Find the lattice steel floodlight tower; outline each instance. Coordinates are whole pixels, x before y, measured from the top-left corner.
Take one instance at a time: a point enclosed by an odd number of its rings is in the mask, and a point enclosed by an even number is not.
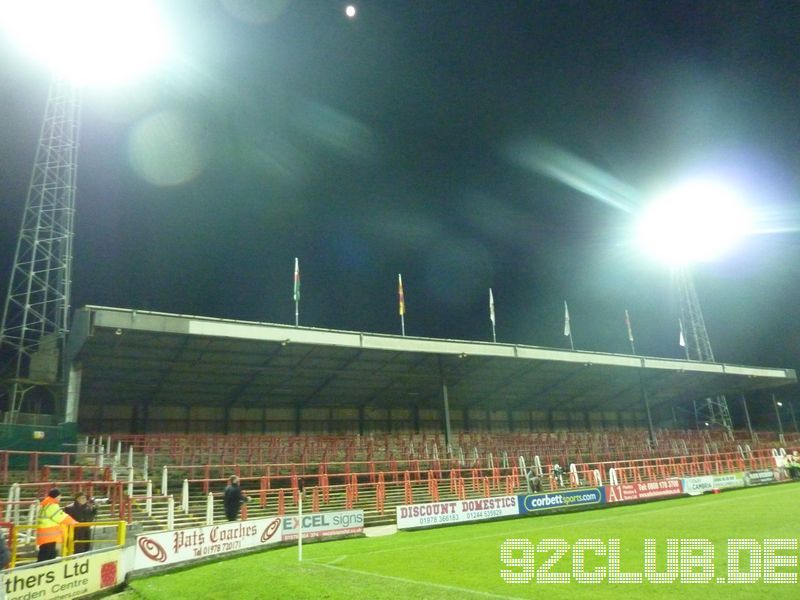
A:
[[[79,137],[80,95],[78,87],[68,80],[55,78],[51,84],[28,191],[4,308],[0,337],[0,350],[10,354],[2,372],[8,401],[5,423],[15,423],[22,408],[26,393],[38,386],[53,391],[57,400],[62,397],[65,366],[62,364],[69,317],[73,231]]]
[[[715,362],[715,359],[700,305],[691,274],[686,267],[676,267],[673,273],[676,288],[679,295],[679,309],[687,360]],[[698,428],[705,425],[722,427],[731,435],[733,427],[732,422],[725,395],[693,401],[696,424]]]
[[[116,85],[133,79],[160,64],[169,53],[169,37],[154,0],[83,0],[79,2],[64,2],[60,0],[0,0],[0,27],[27,56],[47,65],[54,73],[39,139],[0,327],[0,362],[0,379],[5,383],[8,408],[4,421],[16,423],[28,391],[42,387],[54,392],[57,400],[55,414],[60,414],[58,400],[66,399],[69,371],[64,352],[69,323],[73,230],[75,205],[80,109],[80,88],[84,85]],[[66,408],[63,412],[67,421],[76,420],[75,411]]]
[[[696,262],[714,260],[725,254],[751,231],[753,216],[739,190],[724,181],[711,177],[691,177],[657,194],[642,213],[638,227],[639,244],[645,252],[672,267],[674,289],[677,289],[681,326],[687,360],[714,362],[714,356],[700,305],[688,265]],[[732,430],[732,423],[725,396],[693,401],[697,426],[721,426],[730,434]]]

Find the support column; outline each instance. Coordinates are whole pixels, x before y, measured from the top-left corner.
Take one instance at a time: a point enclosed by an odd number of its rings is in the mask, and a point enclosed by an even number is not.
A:
[[[441,355],[438,358],[438,364],[441,383],[442,387],[443,408],[445,443],[445,447],[450,446],[451,442],[451,428],[449,408],[448,390],[444,373]]]
[[[649,400],[641,368],[640,366],[638,374],[641,392],[641,397],[647,420],[649,443],[651,449],[654,449],[658,447],[658,442],[655,433],[653,425],[650,407]]]
[[[445,447],[451,445],[451,429],[448,394],[448,388],[443,378],[442,380],[443,413],[444,417]]]
[[[747,427],[751,443],[755,443],[755,438],[752,426],[747,403],[745,395],[741,393],[740,398],[742,404],[746,422]]]
[[[365,414],[364,406],[362,405],[358,407],[358,427],[359,435],[364,436],[364,427],[365,419],[364,412]]]
[[[141,417],[140,416],[140,411],[141,403],[137,401],[133,406],[130,419],[129,420],[129,432],[132,434],[137,434],[141,433],[140,428]]]
[[[149,411],[150,401],[149,399],[142,402],[141,405],[139,417],[140,418],[138,430],[138,433],[144,434],[148,433],[149,427]]]
[[[784,437],[784,432],[780,412],[780,408],[777,400],[775,394],[771,394],[778,425],[779,436],[779,440],[781,444],[785,444]]]
[[[798,424],[796,418],[792,400],[787,400],[787,404],[789,409],[793,424],[796,433],[800,433],[800,429],[798,429]]]
[[[64,423],[76,423],[78,419],[79,404],[82,375],[82,369],[73,364],[69,369],[66,397]]]
[[[231,408],[229,404],[225,404],[223,410],[224,410],[223,415],[223,433],[227,435],[230,433],[230,416]]]

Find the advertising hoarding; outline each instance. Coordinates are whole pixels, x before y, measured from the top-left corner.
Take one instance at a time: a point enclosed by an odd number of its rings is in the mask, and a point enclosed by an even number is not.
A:
[[[473,499],[410,505],[403,505],[396,507],[398,529],[414,528],[484,520],[507,516],[519,515],[518,500],[517,496],[504,496],[491,498]]]
[[[121,550],[115,549],[81,554],[46,564],[25,566],[3,572],[0,582],[2,589],[0,596],[6,600],[57,600],[82,597],[121,584],[125,575],[121,560]]]
[[[315,539],[323,537],[363,533],[364,525],[364,515],[363,510],[350,510],[346,511],[313,513],[304,514],[302,518],[303,539]],[[286,541],[297,540],[300,522],[297,515],[283,517],[281,540]]]
[[[137,536],[135,549],[133,570],[153,568],[241,550],[274,544],[282,541],[283,517],[277,517],[230,522],[200,527],[159,532]]]

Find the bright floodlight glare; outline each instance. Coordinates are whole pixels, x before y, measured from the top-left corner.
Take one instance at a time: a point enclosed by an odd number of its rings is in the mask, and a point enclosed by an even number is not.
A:
[[[729,187],[715,181],[689,181],[658,197],[647,207],[638,224],[638,243],[650,256],[665,262],[678,265],[717,259],[734,247],[738,241],[748,233],[752,226],[752,218],[740,195]]]
[[[7,35],[30,56],[52,68],[55,74],[81,84],[113,85],[130,81],[155,67],[168,53],[169,45],[167,32],[153,0],[0,0],[0,21]]]

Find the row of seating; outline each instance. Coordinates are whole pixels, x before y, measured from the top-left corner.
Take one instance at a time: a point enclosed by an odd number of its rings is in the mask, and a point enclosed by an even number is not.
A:
[[[298,436],[254,435],[111,435],[91,438],[93,445],[103,444],[107,452],[117,446],[133,447],[136,452],[149,456],[151,468],[162,464],[259,463],[386,461],[400,459],[462,457],[470,461],[474,457],[528,455],[534,454],[561,462],[610,460],[627,457],[664,456],[733,451],[744,445],[754,448],[774,446],[774,437],[765,432],[752,441],[746,432],[735,432],[732,436],[720,431],[663,430],[657,431],[658,447],[650,447],[647,430],[631,429],[617,432],[545,432],[526,434],[456,433],[448,445],[443,434],[388,434],[361,436],[304,435]]]

